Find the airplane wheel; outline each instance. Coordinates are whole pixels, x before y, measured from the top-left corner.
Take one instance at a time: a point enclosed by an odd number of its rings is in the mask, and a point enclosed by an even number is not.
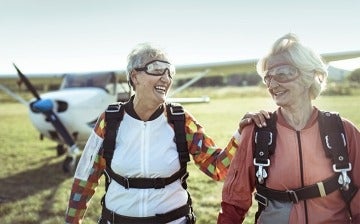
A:
[[[75,172],[77,161],[76,157],[67,156],[65,159],[65,161],[63,163],[63,170],[66,174],[67,173],[73,174]]]
[[[66,153],[67,149],[64,145],[60,144],[58,144],[56,148],[57,150],[57,155],[60,156]]]

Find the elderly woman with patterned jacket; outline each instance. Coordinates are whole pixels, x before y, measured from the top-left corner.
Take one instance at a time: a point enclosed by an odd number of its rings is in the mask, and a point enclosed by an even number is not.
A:
[[[301,223],[305,224],[322,223],[360,223],[360,191],[356,191],[360,185],[360,132],[350,121],[331,113],[323,112],[312,105],[312,101],[318,96],[326,83],[327,73],[327,68],[320,56],[310,49],[302,44],[294,34],[287,34],[276,41],[268,54],[258,62],[257,69],[274,101],[280,107],[270,116],[265,113],[270,119],[266,120],[266,128],[258,129],[252,125],[245,127],[242,131],[238,149],[235,154],[223,187],[221,209],[218,219],[219,224],[241,223],[252,203],[252,193],[256,190],[254,197],[258,201],[259,209],[255,217],[256,223]],[[347,200],[342,200],[345,195]]]
[[[140,44],[129,54],[127,70],[129,82],[135,92],[130,101],[120,106],[123,110],[122,119],[116,133],[116,139],[112,159],[106,160],[104,153],[104,140],[108,124],[105,120],[106,112],[101,115],[84,149],[76,170],[66,216],[66,223],[80,223],[83,219],[86,210],[104,171],[111,179],[102,202],[103,208],[100,223],[194,223],[194,217],[192,213],[190,196],[185,188],[186,172],[176,176],[182,168],[175,138],[176,134],[172,124],[168,120],[173,110],[167,110],[166,97],[175,77],[175,68],[163,50],[150,44]],[[210,137],[204,133],[204,129],[190,113],[185,110],[183,126],[185,143],[187,149],[186,154],[192,156],[193,160],[199,169],[214,180],[222,180],[225,176],[236,148],[240,136],[238,129],[224,149],[218,148]]]

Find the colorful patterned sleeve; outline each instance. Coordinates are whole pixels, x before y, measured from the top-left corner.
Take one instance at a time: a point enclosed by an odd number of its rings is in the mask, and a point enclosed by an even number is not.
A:
[[[74,224],[81,223],[89,203],[99,183],[100,178],[105,168],[105,161],[102,157],[100,153],[101,148],[103,140],[104,132],[104,116],[102,115],[99,119],[95,127],[93,132],[90,136],[86,144],[83,152],[78,164],[75,174],[67,210],[66,209],[65,223]]]
[[[186,112],[185,115],[185,119],[186,137],[189,151],[192,155],[195,163],[199,168],[203,172],[214,180],[219,181],[224,179],[226,175],[232,159],[238,146],[240,136],[237,130],[234,135],[230,140],[225,148],[225,149],[218,148],[215,143],[210,137],[206,135],[203,128],[190,113]]]

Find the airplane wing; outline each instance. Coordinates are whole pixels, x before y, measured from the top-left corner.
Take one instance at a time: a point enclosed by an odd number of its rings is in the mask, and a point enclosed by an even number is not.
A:
[[[180,65],[176,66],[176,70],[180,77],[183,74],[201,72],[208,70],[207,75],[224,75],[237,73],[238,74],[250,72],[256,72],[256,64],[259,59],[250,59],[246,60],[239,60],[219,62],[210,63],[196,64]],[[321,54],[322,58],[328,63],[334,61],[350,59],[360,57],[360,50],[356,51],[351,51],[337,52]]]

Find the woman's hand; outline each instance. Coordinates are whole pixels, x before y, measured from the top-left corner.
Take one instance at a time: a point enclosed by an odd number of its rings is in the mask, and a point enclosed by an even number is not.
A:
[[[266,119],[269,119],[270,117],[270,116],[269,112],[262,110],[258,111],[260,112],[247,112],[241,120],[239,124],[239,127],[238,132],[241,134],[242,129],[246,126],[254,122],[258,127],[265,127],[266,125]]]

